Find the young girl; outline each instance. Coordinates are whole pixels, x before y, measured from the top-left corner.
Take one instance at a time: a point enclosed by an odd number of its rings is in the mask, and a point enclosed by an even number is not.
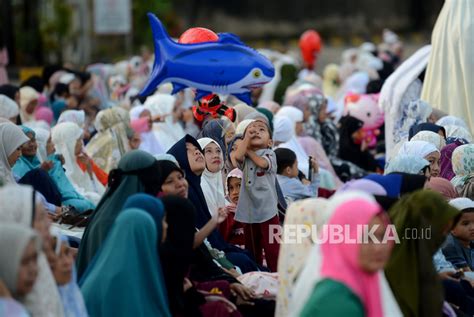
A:
[[[275,154],[271,149],[272,140],[268,125],[262,121],[244,120],[236,130],[244,130],[244,138],[231,155],[232,162],[234,162],[234,167],[241,167],[244,174],[235,220],[245,223],[244,228],[246,249],[252,252],[258,262],[263,263],[262,247],[265,251],[265,256],[268,267],[272,271],[276,273],[279,249],[278,241],[272,241],[270,235],[275,232],[274,227],[279,225],[277,210],[278,199],[275,185],[277,166]]]
[[[226,241],[234,245],[241,246],[241,247],[245,246],[244,225],[234,219],[235,215],[236,208],[238,204],[243,176],[242,170],[237,169],[233,169],[227,176],[225,185],[228,200],[232,203],[228,208],[229,213],[225,221],[220,225],[220,231]]]

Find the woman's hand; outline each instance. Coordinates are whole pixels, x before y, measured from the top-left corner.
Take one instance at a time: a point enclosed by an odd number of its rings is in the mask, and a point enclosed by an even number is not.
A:
[[[217,211],[213,216],[213,218],[217,225],[218,225],[225,221],[228,215],[228,214],[225,207],[219,207]]]
[[[257,297],[254,291],[240,283],[231,283],[230,286],[231,293],[238,298],[242,299],[245,302],[251,301],[251,300],[256,298]]]
[[[77,154],[77,158],[82,164],[86,165],[87,171],[91,176],[92,174],[92,166],[91,159],[83,152],[78,155]]]
[[[227,273],[235,278],[237,278],[242,275],[240,274],[239,274],[235,268],[229,269],[225,269],[224,267],[220,268]]]
[[[183,283],[183,291],[185,292],[189,290],[189,289],[193,287],[193,285],[191,281],[187,278],[185,276]]]
[[[51,161],[45,161],[41,164],[40,168],[46,171],[46,172],[50,171],[53,166],[53,162]]]

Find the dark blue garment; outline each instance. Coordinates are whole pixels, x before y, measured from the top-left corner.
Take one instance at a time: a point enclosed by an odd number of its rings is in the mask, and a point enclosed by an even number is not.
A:
[[[31,185],[34,189],[42,194],[48,202],[56,206],[61,206],[62,198],[60,193],[56,185],[47,172],[42,169],[38,168],[32,170],[28,172],[18,181],[20,184],[24,184]]]
[[[398,198],[400,195],[400,190],[402,182],[402,176],[397,174],[382,175],[376,174],[370,174],[363,178],[365,179],[372,180],[380,185],[386,190],[388,198],[389,197]]]

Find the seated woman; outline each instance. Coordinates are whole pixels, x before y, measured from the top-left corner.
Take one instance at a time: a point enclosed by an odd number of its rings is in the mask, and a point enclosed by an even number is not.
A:
[[[32,316],[64,316],[64,312],[54,278],[48,263],[46,255],[51,249],[50,222],[42,205],[32,187],[24,185],[8,185],[0,187],[0,223],[5,224],[14,223],[26,228],[33,228],[38,235],[42,242],[42,246],[38,251],[38,277],[31,292],[20,300]],[[9,255],[12,256],[13,252],[8,248]]]
[[[54,146],[49,136],[49,132],[43,129],[39,130],[42,137],[47,135],[47,140],[44,148],[40,152],[44,151],[46,155],[46,159],[41,162],[37,155],[38,151],[38,143],[36,139],[36,132],[24,126],[22,129],[30,140],[29,142],[22,146],[22,155],[13,167],[14,174],[20,178],[29,172],[35,169],[41,169],[47,172],[59,191],[61,198],[61,205],[66,206],[73,206],[77,211],[82,212],[96,208],[94,204],[87,200],[75,190],[64,172],[60,158],[56,155],[54,155]]]
[[[87,309],[91,316],[171,316],[167,301],[166,287],[160,262],[160,255],[157,248],[157,242],[162,240],[164,234],[162,224],[164,216],[164,209],[157,210],[157,216],[160,220],[155,222],[149,214],[142,210],[134,208],[122,210],[113,223],[106,240],[87,269],[80,281],[81,290],[83,294]],[[117,249],[117,245],[123,246]]]
[[[97,132],[90,140],[86,147],[85,151],[105,173],[109,173],[112,169],[116,168],[122,156],[130,150],[127,134],[129,127],[130,120],[127,111],[119,107],[113,107],[99,112],[95,119],[94,125]]]
[[[2,255],[2,265],[0,265],[0,315],[5,316],[13,316],[17,317],[30,316],[22,305],[18,302],[31,293],[38,277],[38,267],[37,258],[41,248],[41,244],[39,236],[30,228],[17,224],[2,223],[0,226],[0,252]],[[8,258],[12,259],[9,261],[5,260]]]
[[[77,257],[77,262],[78,278],[80,279],[85,270],[94,256],[103,244],[114,221],[121,211],[124,203],[129,196],[141,192],[154,196],[159,193],[160,170],[155,158],[149,154],[140,150],[134,150],[123,156],[117,169],[111,172],[108,188],[94,212],[81,240]]]
[[[371,196],[348,193],[340,195],[342,202],[336,203],[334,210],[328,221],[328,226],[345,226],[345,237],[359,239],[357,243],[332,243],[330,238],[321,243],[322,264],[317,274],[321,277],[302,312],[300,316],[385,316],[384,305],[382,298],[382,288],[380,282],[382,270],[389,259],[393,245],[393,241],[384,241],[383,237],[389,223],[388,217]],[[363,225],[374,229],[374,237],[380,242],[374,247],[374,240],[365,235],[367,243],[363,243],[358,233],[358,227]],[[324,227],[321,235],[328,234],[329,227]],[[348,199],[342,199],[343,195],[350,195]]]
[[[452,157],[452,165],[455,176],[451,181],[460,196],[470,198],[468,199],[474,200],[474,144],[467,144],[459,147],[454,150]]]
[[[65,162],[64,166],[66,175],[78,193],[82,195],[96,205],[101,198],[102,194],[105,192],[105,188],[96,175],[93,170],[91,160],[83,151],[83,130],[73,122],[65,122],[55,126],[52,131],[52,140],[56,148],[56,152],[64,157]],[[87,163],[87,171],[83,171],[76,160]]]
[[[201,176],[205,169],[205,161],[203,153],[198,142],[192,137],[187,135],[171,147],[168,153],[174,156],[185,173],[186,180],[188,181],[189,187],[188,195],[197,210],[196,215],[196,225],[200,230],[211,218],[211,214],[209,211],[204,195],[201,188]],[[220,233],[215,229],[209,237],[209,241],[213,247],[221,251],[225,252],[226,256],[232,263],[240,268],[243,273],[258,270],[258,266],[249,256],[246,251],[226,243]]]
[[[443,302],[443,289],[434,267],[432,257],[441,245],[446,236],[453,220],[460,211],[449,205],[441,195],[431,191],[420,191],[404,196],[388,211],[397,233],[417,230],[418,234],[430,228],[431,232],[430,239],[418,235],[417,239],[400,239],[400,243],[395,245],[392,255],[385,269],[385,273],[402,312],[404,316],[442,316]],[[405,269],[409,266],[410,270]]]

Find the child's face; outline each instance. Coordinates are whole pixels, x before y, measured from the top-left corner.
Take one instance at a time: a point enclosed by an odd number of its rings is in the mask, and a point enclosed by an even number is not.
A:
[[[56,281],[59,286],[64,285],[70,282],[72,277],[72,268],[74,261],[73,254],[65,243],[61,241],[56,242],[61,244],[60,251],[54,263],[53,269],[53,273]]]
[[[132,150],[139,149],[139,148],[141,144],[141,136],[136,132],[135,132],[132,137],[129,141],[129,144]]]
[[[438,177],[440,172],[440,167],[439,163],[440,159],[440,153],[436,151],[437,152],[433,152],[427,155],[425,158],[430,164],[430,176],[433,177]]]
[[[230,177],[228,180],[228,189],[229,197],[232,203],[236,204],[238,203],[241,185],[241,179],[240,179],[236,177]]]
[[[474,241],[474,212],[466,212],[461,215],[461,217],[458,222],[452,230],[452,234],[457,238],[461,240],[466,242],[470,241]]]
[[[35,156],[37,152],[37,143],[35,137],[33,133],[30,132],[26,134],[29,139],[29,141],[22,145],[22,155],[29,156]]]
[[[271,142],[271,137],[268,128],[266,124],[260,121],[256,121],[251,123],[248,128],[246,132],[250,134],[250,146],[256,149],[263,149],[271,147],[272,143]]]
[[[223,161],[222,152],[219,146],[217,146],[214,142],[210,142],[204,149],[204,154],[206,162],[206,166],[208,170],[212,173],[216,173],[220,171],[221,170],[223,165]]]
[[[299,172],[298,167],[298,162],[296,159],[295,161],[291,167],[290,169],[289,167],[289,175],[288,175],[289,177],[294,178],[298,177]]]

